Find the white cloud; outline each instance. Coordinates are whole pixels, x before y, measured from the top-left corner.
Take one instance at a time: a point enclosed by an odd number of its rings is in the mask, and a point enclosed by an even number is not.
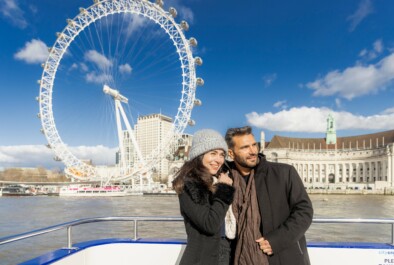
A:
[[[115,164],[115,154],[118,149],[119,148],[110,148],[100,145],[96,146],[86,146],[70,147],[69,150],[77,157],[82,160],[92,160],[95,165],[111,165]]]
[[[73,71],[72,70],[78,69],[78,64],[77,63],[73,63],[69,69],[69,71]]]
[[[112,83],[113,81],[113,77],[110,75],[104,73],[98,74],[94,72],[91,72],[86,74],[85,79],[88,83],[94,83],[99,84]]]
[[[26,43],[24,47],[14,55],[14,58],[24,61],[30,64],[38,63],[42,63],[45,62],[49,54],[48,48],[45,43],[40,40],[34,39],[31,41]]]
[[[130,74],[132,71],[132,67],[128,64],[127,63],[119,66],[119,70],[121,74]]]
[[[367,49],[363,49],[359,54],[360,57],[364,57],[368,54],[368,50]]]
[[[299,132],[313,133],[320,132],[325,132],[326,128],[326,121],[328,114],[332,114],[336,121],[336,126],[338,130],[386,130],[394,128],[394,112],[393,108],[387,110],[381,114],[368,116],[357,115],[344,111],[335,111],[328,108],[304,107],[292,108],[288,110],[283,110],[276,113],[271,113],[271,112],[259,114],[257,112],[253,112],[246,114],[247,121],[251,125],[262,129],[266,129],[272,131]]]
[[[4,17],[14,25],[18,27],[23,29],[27,27],[28,23],[24,17],[24,13],[20,7],[19,8],[18,4],[16,0],[1,0],[0,3],[0,14]]]
[[[84,72],[90,71],[89,70],[88,66],[84,63],[80,63],[81,70]]]
[[[337,107],[340,108],[341,108],[342,104],[341,100],[338,98],[336,98],[335,101]]]
[[[99,84],[110,83],[113,81],[113,77],[109,74],[109,71],[113,64],[107,57],[94,50],[88,50],[84,55],[84,59],[88,62],[92,63],[98,68],[100,73],[93,71],[86,73],[85,78],[86,81],[90,83],[95,83]],[[80,64],[82,71],[86,72],[89,70],[87,65],[83,63]]]
[[[381,114],[385,115],[394,114],[394,107],[390,108],[389,108],[383,111]]]
[[[384,45],[382,40],[380,38],[373,43],[373,47],[371,50],[365,49],[364,49],[359,53],[359,57],[361,57],[364,59],[368,60],[372,60],[376,58],[382,53],[384,49]]]
[[[356,10],[354,14],[351,15],[346,19],[351,22],[350,23],[349,31],[354,31],[359,24],[370,14],[373,12],[373,6],[371,0],[362,0],[359,5],[357,10]]]
[[[373,45],[375,51],[379,53],[381,53],[382,52],[384,48],[383,41],[380,39],[379,39],[375,41]]]
[[[283,101],[279,101],[275,102],[273,106],[277,108],[287,109],[286,108],[288,107],[286,103],[287,103],[287,100],[281,100]]]
[[[192,10],[188,7],[182,6],[183,5],[178,5],[177,8],[177,10],[181,18],[185,20],[189,23],[191,24],[194,23],[194,14]]]
[[[54,155],[52,151],[43,145],[23,145],[19,146],[0,146],[0,164],[4,167],[29,167],[46,166],[49,168],[56,167],[60,167],[58,163],[53,160]]]
[[[265,82],[265,87],[267,87],[271,86],[271,85],[277,78],[277,74],[275,73],[271,74],[268,74],[263,76],[264,84]]]
[[[343,71],[335,70],[330,72],[324,77],[308,83],[306,85],[307,87],[315,90],[313,94],[315,96],[329,96],[336,95],[350,100],[356,97],[376,93],[381,90],[383,90],[391,83],[394,78],[394,53],[392,53],[375,64],[365,65],[357,65],[347,68]]]
[[[53,160],[55,153],[50,149],[43,145],[21,145],[19,146],[0,146],[0,165],[5,168],[14,167],[33,167],[42,166],[49,169],[54,168],[63,168],[65,164]],[[110,165],[115,163],[115,153],[118,148],[110,148],[102,146],[81,146],[77,147],[70,147],[69,150],[77,157],[82,160],[92,160],[95,165]]]
[[[126,28],[125,27],[126,36],[127,38],[137,31],[144,27],[146,25],[147,21],[147,19],[142,16],[128,14],[127,17],[127,19],[129,22]]]
[[[112,62],[107,58],[105,56],[94,50],[89,50],[84,54],[84,58],[85,60],[95,64],[99,69],[103,70],[108,69],[112,66]]]

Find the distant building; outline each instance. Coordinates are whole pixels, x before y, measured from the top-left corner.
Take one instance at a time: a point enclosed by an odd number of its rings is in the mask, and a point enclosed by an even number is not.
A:
[[[149,155],[158,148],[162,145],[165,139],[168,134],[172,129],[173,123],[172,118],[161,114],[151,114],[147,115],[138,117],[137,123],[134,129],[137,143],[138,143],[142,156],[145,157]],[[162,158],[158,163],[154,173],[158,179],[158,180],[162,180],[163,177],[167,177],[168,173],[169,163],[168,159]]]
[[[123,138],[124,154],[126,163],[132,167],[134,164],[134,146],[131,139],[130,134],[126,129],[124,132],[123,130]],[[116,164],[119,165],[122,158],[121,156],[121,152],[119,151],[117,152],[116,153]]]
[[[169,161],[168,182],[168,186],[170,187],[172,186],[172,182],[174,178],[176,173],[177,173],[184,163],[184,162],[188,160],[188,157],[189,153],[192,143],[193,136],[189,134],[184,134],[183,133],[182,138],[178,143],[177,149],[175,150],[173,154],[168,157]]]
[[[314,188],[326,188],[330,187],[338,189],[383,189],[387,187],[393,188],[394,184],[394,130],[370,134],[346,137],[336,137],[335,119],[330,115],[327,120],[327,129],[325,138],[294,138],[275,135],[269,143],[265,143],[264,134],[262,132],[261,149],[270,161],[279,162],[293,165],[298,172],[304,183],[305,187]]]
[[[160,114],[152,114],[139,117],[133,131],[141,153],[143,157],[149,156],[154,152],[161,151],[159,149],[172,129],[173,123],[170,117]],[[170,147],[169,154],[161,158],[154,170],[153,177],[159,178],[155,180],[163,181],[162,180],[175,172],[187,158],[192,139],[192,135],[188,134],[183,134],[176,144]],[[138,158],[136,153],[136,149],[133,144],[128,131],[123,131],[123,141],[125,160],[128,165],[133,166],[135,162]],[[119,150],[116,154],[116,164],[119,165],[121,160],[121,153]]]

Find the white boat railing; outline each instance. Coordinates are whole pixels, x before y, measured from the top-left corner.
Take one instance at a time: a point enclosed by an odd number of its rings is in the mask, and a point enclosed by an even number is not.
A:
[[[49,233],[63,229],[67,229],[67,249],[73,249],[72,244],[72,228],[79,225],[91,223],[115,221],[119,221],[134,222],[134,240],[138,240],[138,224],[141,222],[179,222],[183,221],[183,217],[163,217],[145,216],[147,217],[139,216],[133,216],[129,217],[100,217],[80,219],[32,231],[15,235],[8,236],[0,238],[0,245],[2,245],[29,238]],[[358,218],[354,219],[342,218],[315,218],[312,223],[323,223],[328,224],[347,223],[370,224],[389,224],[391,227],[391,245],[394,245],[394,219],[366,219]]]

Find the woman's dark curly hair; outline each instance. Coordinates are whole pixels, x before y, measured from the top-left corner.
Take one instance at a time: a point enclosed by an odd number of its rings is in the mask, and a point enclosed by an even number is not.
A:
[[[175,178],[172,183],[173,187],[177,194],[183,193],[184,187],[184,183],[186,178],[200,181],[206,186],[208,190],[214,192],[213,180],[212,176],[203,164],[202,162],[204,154],[203,154],[190,161],[186,161],[177,173]]]

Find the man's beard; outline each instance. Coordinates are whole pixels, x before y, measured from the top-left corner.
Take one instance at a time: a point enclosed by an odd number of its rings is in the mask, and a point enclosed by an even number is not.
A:
[[[239,165],[245,168],[253,168],[258,164],[259,160],[257,155],[256,154],[256,158],[255,162],[248,161],[245,157],[245,159],[243,158],[239,158],[234,160],[239,164]]]

